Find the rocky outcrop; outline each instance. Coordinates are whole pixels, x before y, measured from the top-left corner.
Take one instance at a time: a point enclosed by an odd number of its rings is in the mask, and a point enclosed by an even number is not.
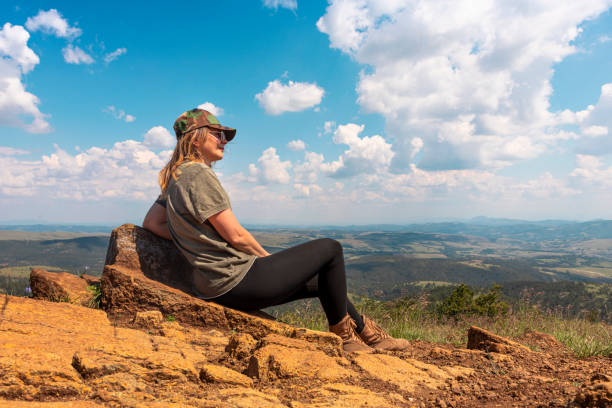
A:
[[[83,274],[79,276],[65,272],[51,272],[37,268],[32,268],[30,276],[30,286],[32,290],[32,297],[39,299],[43,299],[51,301],[60,301],[93,307],[97,306],[96,291],[100,284],[100,279],[89,275]]]
[[[579,361],[561,350],[562,345],[549,336],[533,332],[525,333],[524,339],[539,346],[533,351],[517,342],[473,326],[468,332],[468,349],[413,341],[408,352],[343,353],[338,336],[300,328],[219,306],[191,296],[187,274],[177,252],[166,242],[135,226],[125,225],[114,231],[101,284],[104,311],[68,303],[6,296],[0,297],[0,407],[277,407],[319,408],[324,407],[472,407],[493,406],[601,407],[610,405],[610,359],[602,357]],[[52,282],[68,294],[76,276],[33,272],[37,279]],[[47,295],[46,299],[63,300]]]
[[[256,339],[247,332],[235,332],[190,326],[167,320],[158,311],[138,312],[129,327],[117,326],[103,311],[71,304],[7,296],[2,296],[0,304],[0,407],[253,407],[455,407],[509,406],[586,407],[605,407],[610,403],[610,377],[603,374],[610,366],[610,359],[603,358],[555,360],[547,353],[503,354],[416,342],[408,353],[362,353],[346,354],[313,337],[288,337],[275,333]]]

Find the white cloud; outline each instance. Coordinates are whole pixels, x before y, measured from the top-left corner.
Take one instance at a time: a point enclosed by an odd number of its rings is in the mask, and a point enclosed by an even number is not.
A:
[[[48,115],[41,113],[38,107],[40,100],[36,95],[26,91],[21,77],[32,70],[39,62],[39,58],[27,45],[30,35],[22,26],[14,26],[6,22],[0,31],[0,125],[20,127],[32,133],[45,133],[51,130],[50,125],[45,119]],[[29,122],[24,122],[23,117],[32,118]]]
[[[126,48],[119,48],[114,51],[110,53],[105,54],[104,58],[104,62],[108,64],[109,63],[115,60],[120,56],[128,52]]]
[[[111,105],[103,109],[103,111],[112,115],[115,119],[122,120],[128,123],[134,122],[136,119],[133,115],[127,114],[124,110],[118,109],[114,106]]]
[[[145,133],[144,138],[144,145],[153,148],[173,148],[176,143],[176,139],[165,127],[161,126],[155,126],[150,129]]]
[[[538,0],[525,7],[499,0],[487,2],[427,0],[404,1],[357,0],[331,0],[325,14],[317,23],[317,28],[329,36],[330,46],[349,55],[368,69],[362,72],[357,86],[358,102],[365,111],[383,114],[386,120],[386,133],[393,137],[395,156],[391,167],[398,172],[405,171],[416,158],[420,168],[439,170],[482,168],[500,168],[528,158],[533,158],[555,146],[556,137],[567,137],[557,127],[563,115],[555,115],[549,111],[549,98],[552,92],[550,81],[555,64],[576,51],[572,43],[580,32],[579,26],[583,21],[594,18],[610,7],[610,1],[601,0],[571,1]],[[415,156],[412,141],[417,136],[422,142],[422,154]]]
[[[285,184],[289,183],[290,177],[288,170],[292,167],[290,161],[281,161],[274,147],[270,147],[264,151],[258,160],[259,168],[253,164],[249,164],[249,170],[250,180],[254,181],[257,180],[263,184],[272,184],[276,183]]]
[[[315,84],[303,82],[297,82],[289,81],[286,85],[277,80],[275,80],[268,83],[267,87],[260,93],[256,94],[255,98],[268,114],[277,115],[287,112],[296,112],[304,110],[320,104],[324,94],[324,90]]]
[[[288,148],[294,151],[298,151],[303,150],[306,148],[306,144],[301,140],[292,140],[294,141],[290,141],[287,145]]]
[[[348,145],[349,149],[344,152],[337,160],[331,163],[326,163],[321,166],[324,172],[335,177],[349,177],[366,172],[375,172],[387,169],[394,155],[390,144],[385,141],[380,135],[368,136],[359,139],[359,135],[364,129],[364,125],[359,125],[350,123],[345,125],[340,125],[336,130],[333,137],[334,143]]]
[[[313,152],[305,152],[304,158],[304,162],[298,162],[294,167],[294,177],[296,182],[303,183],[309,183],[311,184],[317,182],[318,175],[324,162],[324,156],[321,154]]]
[[[575,121],[580,125],[582,134],[586,136],[579,140],[575,150],[579,153],[598,156],[612,153],[612,138],[609,137],[609,131],[612,127],[612,97],[612,83],[602,85],[599,99],[595,105],[591,105],[584,110],[575,114]]]
[[[280,7],[289,9],[290,10],[296,10],[298,6],[297,1],[298,0],[263,0],[263,3],[265,7],[277,9]]]
[[[612,37],[608,35],[603,35],[599,37],[598,40],[601,43],[606,43],[612,41]]]
[[[608,127],[606,126],[588,126],[582,130],[582,134],[589,136],[593,136],[596,137],[600,136],[604,136],[608,134]]]
[[[310,197],[318,194],[322,192],[323,190],[321,187],[315,184],[306,185],[300,184],[294,184],[294,189],[296,193],[296,198],[305,197]]]
[[[5,156],[9,156],[20,155],[29,154],[30,152],[25,150],[17,149],[9,147],[4,146],[0,146],[0,155]]]
[[[605,168],[601,158],[595,156],[578,154],[576,157],[576,163],[577,167],[570,173],[570,176],[576,185],[583,188],[599,189],[603,189],[607,192],[612,186],[612,166]]]
[[[95,61],[93,58],[79,47],[71,44],[68,44],[62,51],[64,58],[65,62],[72,64],[91,64]]]
[[[209,102],[205,102],[205,103],[198,105],[198,107],[197,108],[205,110],[211,113],[215,116],[221,116],[224,114],[224,110],[220,107],[216,106],[213,103]]]
[[[324,122],[324,134],[331,134],[334,130],[336,126],[336,123],[333,121],[328,121]]]
[[[55,152],[49,155],[44,155],[38,160],[18,160],[17,158],[0,156],[0,196],[27,196],[42,197],[46,200],[62,198],[80,201],[98,201],[106,198],[136,200],[150,200],[158,194],[157,173],[167,162],[172,154],[169,150],[156,153],[148,149],[143,143],[131,140],[116,143],[109,150],[94,146],[74,156],[57,146]]]
[[[70,26],[66,19],[65,20],[56,9],[51,9],[47,11],[40,10],[36,16],[28,18],[25,25],[28,30],[34,32],[39,30],[47,34],[51,34],[63,38],[72,39],[80,36],[82,32],[79,28]]]

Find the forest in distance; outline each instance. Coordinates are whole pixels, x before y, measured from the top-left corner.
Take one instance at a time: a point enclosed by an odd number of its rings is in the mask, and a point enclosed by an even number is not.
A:
[[[251,228],[252,233],[270,253],[313,239],[327,237],[340,241],[344,248],[349,292],[354,296],[390,300],[406,296],[436,299],[445,296],[458,284],[464,283],[477,290],[485,290],[495,283],[500,284],[502,295],[511,303],[527,297],[530,301],[547,309],[561,308],[575,315],[596,315],[612,323],[612,221],[570,222],[514,222],[510,220],[493,220],[481,219],[471,223],[440,223],[390,226],[298,228]],[[77,227],[38,230],[12,227],[0,231],[0,292],[24,296],[31,266],[40,266],[53,270],[100,275],[103,269],[109,234],[89,229],[81,230]]]

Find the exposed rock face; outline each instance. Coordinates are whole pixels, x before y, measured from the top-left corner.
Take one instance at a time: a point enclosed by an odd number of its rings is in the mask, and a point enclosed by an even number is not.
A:
[[[138,314],[139,329],[115,326],[103,311],[70,304],[7,296],[2,296],[0,304],[0,407],[164,407],[382,407],[471,407],[494,406],[608,407],[610,402],[610,376],[591,373],[609,370],[611,361],[607,358],[553,361],[547,353],[501,354],[415,342],[410,353],[345,354],[309,337],[288,337],[273,333],[256,340],[247,333],[234,333],[186,326],[160,318],[156,311]]]
[[[100,284],[100,279],[89,275],[84,274],[80,276],[65,272],[49,272],[43,269],[33,268],[30,275],[30,286],[32,290],[32,294],[34,298],[52,301],[62,301],[77,304],[84,306],[95,306],[94,291],[88,289],[88,287],[95,286]]]

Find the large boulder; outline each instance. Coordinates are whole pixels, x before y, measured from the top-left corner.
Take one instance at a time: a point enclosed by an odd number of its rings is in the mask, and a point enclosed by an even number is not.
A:
[[[261,312],[247,313],[228,308],[195,297],[191,284],[191,267],[172,242],[161,238],[137,226],[130,224],[125,224],[112,231],[101,283],[101,305],[114,320],[133,320],[138,312],[157,310],[167,319],[177,321],[188,325],[249,333],[254,339],[260,339],[271,333],[302,339],[319,344],[331,353],[339,353],[341,342],[339,338],[332,334],[296,328],[261,317]]]

